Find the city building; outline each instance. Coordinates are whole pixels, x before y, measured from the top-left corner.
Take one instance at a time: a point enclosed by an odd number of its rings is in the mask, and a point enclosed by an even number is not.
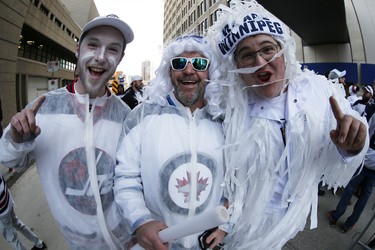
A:
[[[144,84],[147,85],[151,79],[155,77],[155,70],[153,62],[152,62],[149,60],[145,61],[143,61],[142,64],[141,73],[143,81]]]
[[[258,0],[258,2],[280,19],[291,29],[290,33],[295,38],[297,49],[297,58],[302,67],[306,67],[319,74],[326,75],[332,69],[346,70],[346,79],[348,83],[373,84],[375,77],[375,1],[371,0],[311,0],[307,1],[293,0],[274,1],[270,0]],[[230,0],[164,0],[164,30],[163,39],[164,43],[184,34],[197,34],[204,35],[209,27],[217,20],[219,4],[230,6]]]
[[[165,43],[175,38],[184,34],[197,34],[204,35],[207,30],[217,19],[217,14],[220,3],[221,4],[229,6],[231,0],[164,0],[164,17],[163,42]]]
[[[11,116],[22,109],[28,103],[36,97],[50,90],[66,85],[74,79],[74,72],[76,61],[76,45],[83,26],[87,22],[99,15],[94,0],[0,0],[0,95],[4,112],[4,125],[9,122]],[[334,68],[347,71],[346,80],[350,83],[372,84],[375,78],[375,0],[310,0],[306,1],[294,0],[275,1],[269,0],[257,0],[291,28],[291,35],[295,38],[297,47],[297,58],[303,67],[311,69],[320,74],[325,74]],[[219,4],[230,6],[230,0],[164,0],[164,17],[163,40],[165,44],[179,36],[192,33],[204,35],[208,28],[217,20]],[[154,77],[155,67],[146,59],[140,66],[143,78],[146,84]],[[124,74],[124,84],[128,83],[127,79],[131,76]],[[114,79],[119,79],[115,74]]]
[[[77,43],[82,29],[82,25],[99,15],[93,0],[70,1],[66,0],[0,0],[0,47],[0,94],[4,115],[4,124],[8,123],[11,116],[22,109],[29,102],[48,91],[66,85],[74,79],[74,71],[76,63],[76,54]],[[81,4],[80,11],[76,16],[80,16],[81,20],[74,20],[73,8],[68,8],[68,4]]]

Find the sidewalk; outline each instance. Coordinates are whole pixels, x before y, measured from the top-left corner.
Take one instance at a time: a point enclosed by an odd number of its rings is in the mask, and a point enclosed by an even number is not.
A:
[[[347,250],[351,246],[368,223],[374,213],[373,207],[375,200],[375,192],[373,192],[361,216],[354,229],[342,234],[339,228],[341,224],[345,222],[346,218],[351,214],[354,205],[358,198],[354,196],[352,198],[352,205],[349,205],[345,213],[338,221],[335,227],[331,227],[329,224],[327,215],[330,210],[334,210],[340,198],[340,194],[344,191],[342,188],[337,196],[333,195],[332,192],[322,188],[322,189],[326,191],[324,196],[319,196],[318,213],[318,228],[310,230],[309,227],[309,219],[304,231],[299,233],[296,237],[288,242],[282,249],[283,250]],[[375,232],[375,220],[366,231],[360,241],[366,244]],[[358,244],[355,244],[353,249],[358,250],[365,249]],[[352,239],[355,235],[356,239]]]
[[[4,174],[7,184],[10,188],[11,193],[16,206],[15,212],[20,219],[25,224],[45,242],[49,250],[66,250],[67,248],[64,238],[59,229],[50,212],[48,205],[47,205],[39,178],[35,165],[32,165],[26,172],[22,173],[12,172],[14,173],[9,174],[8,169],[0,165],[0,171]],[[3,250],[14,250],[5,240],[1,234],[0,237],[0,249]],[[21,234],[17,233],[21,241],[27,249],[31,249],[34,245]]]
[[[11,187],[17,180],[22,174],[23,173],[19,173],[13,170],[9,171],[11,169],[1,166],[0,164],[0,170],[2,174],[3,175],[8,187]]]

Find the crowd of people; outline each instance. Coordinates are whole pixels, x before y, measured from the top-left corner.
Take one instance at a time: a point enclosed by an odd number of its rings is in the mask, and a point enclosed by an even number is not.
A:
[[[373,97],[375,84],[374,86],[367,85],[361,86],[358,84],[354,84],[347,86],[345,82],[345,70],[341,72],[335,69],[330,72],[330,76],[336,74],[337,83],[341,85],[343,89],[348,89],[348,94],[346,96],[353,110],[357,111],[359,115],[366,118],[368,125],[368,130],[370,141],[368,150],[365,155],[363,164],[359,165],[356,171],[353,175],[349,183],[347,184],[335,209],[328,212],[328,219],[331,226],[335,227],[339,219],[343,216],[351,202],[354,195],[357,195],[357,200],[354,205],[350,216],[346,218],[345,222],[340,224],[339,228],[342,233],[346,233],[354,228],[364,210],[375,184],[375,124],[375,116],[373,116],[375,106]]]
[[[131,86],[120,98],[111,93],[107,84],[125,54],[126,46],[135,39],[131,27],[115,15],[97,17],[84,26],[77,49],[77,78],[74,83],[41,96],[12,117],[0,141],[0,164],[22,172],[35,161],[48,205],[70,249],[129,249],[136,245],[148,249],[239,249],[281,249],[287,241],[304,229],[309,215],[312,229],[317,227],[318,188],[323,185],[336,191],[339,187],[347,187],[336,209],[329,212],[328,219],[333,227],[343,213],[353,192],[361,186],[361,196],[352,215],[341,227],[342,233],[350,230],[358,219],[372,190],[375,141],[375,121],[372,117],[371,109],[373,90],[367,86],[351,89],[357,98],[349,102],[346,94],[345,71],[333,69],[327,77],[302,69],[296,58],[295,41],[281,21],[255,1],[232,0],[230,8],[223,5],[218,19],[205,36],[190,34],[179,37],[166,46],[155,78],[144,88],[141,76],[133,76]],[[164,243],[158,236],[160,231],[217,207],[226,206],[230,220],[205,232],[199,232]],[[35,236],[35,247],[44,249],[47,245]]]

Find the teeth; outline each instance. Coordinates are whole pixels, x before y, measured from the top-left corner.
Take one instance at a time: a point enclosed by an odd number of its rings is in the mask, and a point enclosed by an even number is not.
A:
[[[105,69],[91,67],[91,70],[95,72],[103,72],[104,70]]]

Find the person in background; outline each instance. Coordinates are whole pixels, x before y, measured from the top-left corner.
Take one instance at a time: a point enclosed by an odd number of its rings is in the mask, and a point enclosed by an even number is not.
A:
[[[361,99],[358,100],[353,103],[352,106],[353,110],[355,110],[362,116],[366,117],[367,115],[365,111],[367,106],[372,98],[373,94],[373,90],[371,86],[369,85],[365,86],[363,86],[362,89],[363,93]]]
[[[3,133],[3,128],[2,126],[3,114],[1,100],[0,98],[0,138],[2,137]],[[14,172],[14,169],[12,168],[8,168],[8,172],[10,173]]]
[[[369,101],[367,106],[366,107],[365,111],[368,117],[372,117],[372,116],[375,112],[375,104],[374,95],[373,95],[372,99]],[[373,91],[373,93],[375,93],[375,78],[372,85],[371,84]]]
[[[351,85],[348,89],[349,93],[349,97],[348,95],[347,99],[351,106],[358,100],[362,98],[359,96],[358,95],[358,94],[360,90],[360,87],[356,85]]]
[[[143,94],[143,84],[142,77],[138,75],[134,75],[136,76],[132,76],[131,81],[130,87],[126,90],[122,98],[121,99],[132,109],[134,109],[139,103],[138,98],[140,98]]]
[[[246,1],[232,0],[230,8],[221,4],[222,10],[216,23],[209,28],[208,35],[214,42],[220,63],[226,103],[224,126],[226,170],[225,179],[225,193],[229,204],[230,220],[234,225],[233,230],[224,239],[226,249],[281,249],[286,242],[303,229],[310,213],[311,229],[317,226],[318,185],[321,181],[329,187],[345,186],[363,159],[368,147],[367,121],[353,110],[344,95],[335,91],[326,77],[307,71],[303,72],[296,58],[295,42],[282,22],[255,1]]]
[[[350,202],[351,198],[358,188],[361,188],[361,191],[358,196],[358,199],[355,204],[352,213],[340,227],[341,232],[345,233],[354,228],[356,223],[359,219],[366,205],[368,200],[371,195],[375,182],[375,116],[373,115],[369,120],[369,126],[370,146],[365,156],[364,161],[364,166],[361,165],[353,176],[349,183],[345,188],[345,190],[340,199],[337,205],[335,210],[330,211],[328,214],[328,219],[331,226],[334,227],[339,219],[345,212]]]
[[[21,242],[18,237],[16,230],[22,234],[29,240],[33,242],[34,246],[31,250],[43,249],[47,248],[46,244],[33,233],[28,226],[27,226],[20,220],[16,214],[14,209],[14,205],[11,193],[7,186],[4,177],[0,171],[0,231],[6,240],[8,242],[12,245],[14,249],[19,250],[26,250],[25,246]]]
[[[123,84],[119,84],[118,87],[118,91],[117,96],[119,96],[119,98],[122,98],[125,93],[124,86]]]
[[[344,76],[346,75],[346,70],[340,71],[336,69],[334,69],[330,71],[327,78],[330,80],[337,90],[337,91],[346,97],[347,96],[346,91],[346,80]]]
[[[13,116],[0,141],[0,164],[21,171],[29,167],[34,158],[49,207],[67,242],[69,249],[126,249],[130,236],[126,223],[114,201],[113,178],[116,165],[117,149],[125,135],[124,122],[130,110],[122,101],[110,92],[107,84],[124,56],[126,45],[133,41],[134,36],[132,29],[115,15],[108,15],[95,18],[84,26],[77,47],[77,81],[63,88],[49,92],[35,100],[20,112]]]
[[[220,107],[222,88],[215,80],[219,77],[218,62],[214,56],[208,40],[199,36],[189,35],[178,38],[167,46],[165,50],[155,78],[150,83],[144,93],[145,100],[133,110],[126,120],[126,124],[129,131],[122,146],[119,150],[122,154],[116,169],[115,182],[115,199],[128,222],[139,245],[146,249],[189,249],[199,249],[198,234],[185,237],[164,245],[158,237],[158,232],[163,229],[183,222],[192,217],[214,208],[224,203],[222,183],[224,171],[222,146],[224,141],[221,123],[222,108]],[[221,241],[230,227],[226,224],[214,230],[205,242],[211,249]]]

